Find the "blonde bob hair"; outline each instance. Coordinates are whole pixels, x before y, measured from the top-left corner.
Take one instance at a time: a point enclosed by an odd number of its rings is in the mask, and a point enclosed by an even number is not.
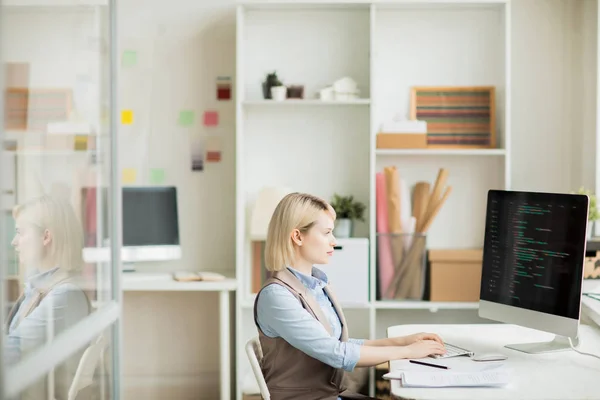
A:
[[[69,272],[77,272],[83,265],[82,251],[84,242],[82,226],[77,218],[71,205],[66,201],[45,195],[30,200],[25,203],[15,206],[12,213],[14,218],[40,229],[49,231],[52,239],[45,253],[43,262],[52,267],[56,267]]]
[[[293,264],[295,252],[291,235],[295,228],[304,233],[308,231],[317,221],[319,213],[324,211],[330,215],[335,222],[336,214],[332,206],[319,197],[303,193],[290,193],[283,198],[278,204],[271,218],[268,228],[265,250],[265,261],[267,270],[274,272],[283,270]]]

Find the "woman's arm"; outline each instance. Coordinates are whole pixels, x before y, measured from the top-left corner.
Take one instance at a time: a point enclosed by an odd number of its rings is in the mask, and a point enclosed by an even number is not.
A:
[[[306,311],[288,289],[273,283],[262,290],[257,301],[257,323],[264,334],[270,337],[280,337],[294,347],[308,355],[335,368],[342,368],[350,372],[357,366],[361,367],[374,366],[387,361],[404,358],[419,358],[434,354],[442,354],[446,351],[440,343],[430,340],[420,341],[407,346],[393,346],[383,347],[379,346],[361,345],[355,340],[343,342],[331,336],[322,324]]]
[[[371,340],[365,340],[364,345],[377,347],[398,346],[407,346],[415,342],[425,340],[432,340],[437,342],[443,345],[443,341],[438,335],[431,333],[418,333],[414,334],[405,336],[390,338]]]
[[[371,346],[367,345],[361,346],[359,362],[355,365],[359,367],[371,367],[392,360],[411,358],[422,358],[434,354],[445,354],[444,346],[436,341],[430,340],[422,340],[406,346]]]
[[[353,341],[343,342],[331,336],[322,324],[306,311],[289,290],[277,284],[272,284],[262,290],[257,301],[257,321],[263,333],[270,337],[280,337],[294,347],[308,355],[335,368],[342,368],[348,371],[352,371],[359,360],[361,351],[361,345]]]

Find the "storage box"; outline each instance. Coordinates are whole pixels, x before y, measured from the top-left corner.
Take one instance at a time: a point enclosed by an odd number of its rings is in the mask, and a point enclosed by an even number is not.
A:
[[[600,279],[600,257],[599,252],[595,252],[592,256],[586,256],[584,266],[584,279]]]
[[[427,134],[421,133],[378,133],[376,139],[376,147],[379,149],[404,149],[427,148]]]
[[[329,264],[319,265],[315,266],[324,271],[327,275],[330,283],[338,301],[343,305],[356,304],[364,305],[368,303],[369,299],[369,240],[366,238],[349,238],[345,239],[337,239],[337,245],[331,258]]]
[[[480,298],[480,290],[483,250],[479,249],[463,249],[459,250],[429,250],[430,274],[430,301],[465,302],[477,302]]]

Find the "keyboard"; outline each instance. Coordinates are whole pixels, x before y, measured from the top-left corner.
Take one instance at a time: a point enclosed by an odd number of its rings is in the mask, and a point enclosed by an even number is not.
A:
[[[444,343],[447,353],[443,355],[430,355],[429,357],[437,359],[452,358],[450,357],[465,356],[472,357],[474,354],[474,352],[448,343]]]

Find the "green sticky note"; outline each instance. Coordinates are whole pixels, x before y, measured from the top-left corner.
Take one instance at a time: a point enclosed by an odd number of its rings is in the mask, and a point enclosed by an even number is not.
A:
[[[125,67],[129,67],[134,66],[137,62],[137,54],[135,51],[131,50],[127,50],[123,52],[122,57],[122,65]]]
[[[156,168],[150,170],[150,180],[152,184],[161,184],[164,182],[165,178],[165,173],[164,169]]]
[[[193,111],[189,110],[185,110],[180,112],[178,121],[179,125],[185,126],[189,126],[193,125],[195,117],[195,113]]]

